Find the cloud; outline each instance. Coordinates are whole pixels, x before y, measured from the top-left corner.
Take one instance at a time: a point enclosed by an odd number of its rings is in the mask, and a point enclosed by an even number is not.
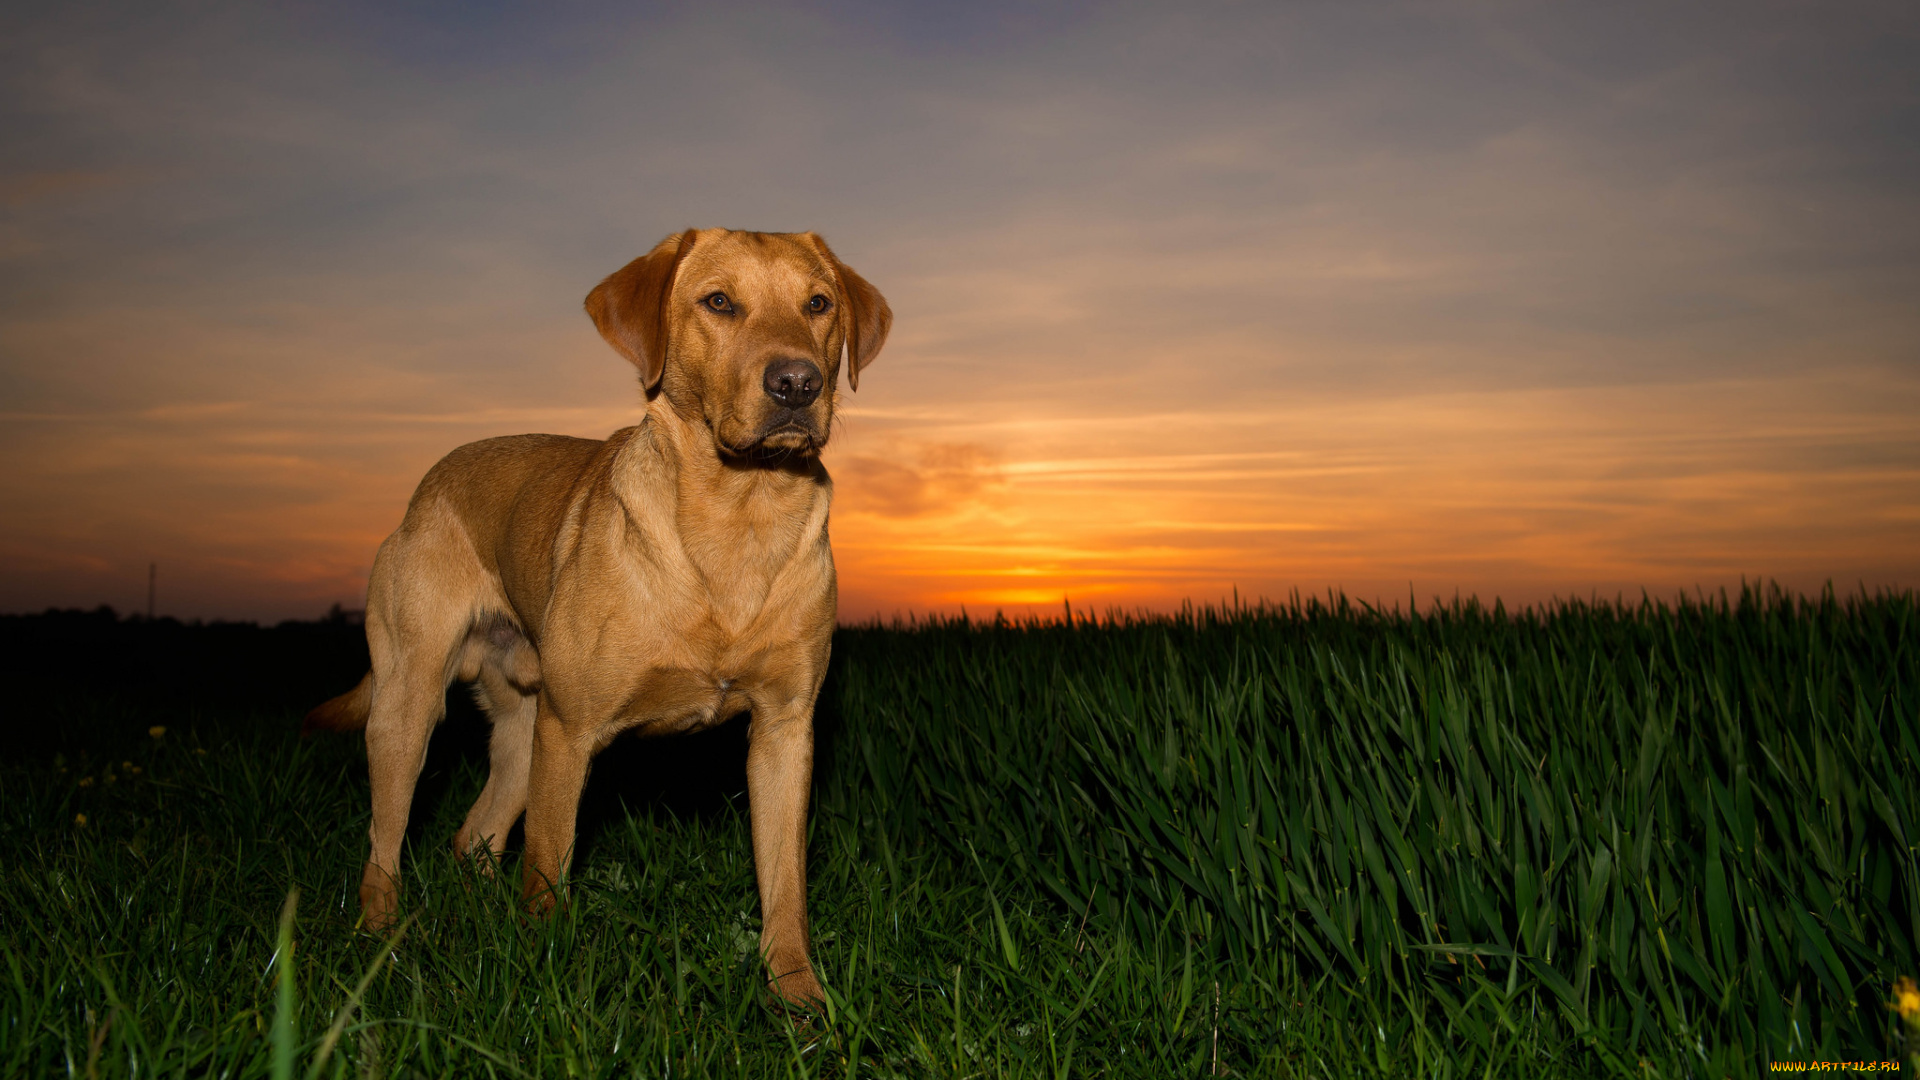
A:
[[[954,515],[1005,480],[990,451],[975,443],[934,443],[917,446],[909,454],[918,462],[912,466],[902,461],[898,444],[887,457],[864,454],[835,458],[838,496],[836,505],[841,509],[843,518],[851,514],[870,513],[892,518],[912,518],[935,514]]]
[[[16,173],[0,176],[0,205],[10,209],[38,201],[57,199],[107,189],[128,182],[128,177],[109,171],[67,170]]]

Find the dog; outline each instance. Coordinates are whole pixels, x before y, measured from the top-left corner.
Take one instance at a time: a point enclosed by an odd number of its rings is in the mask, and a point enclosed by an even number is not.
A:
[[[579,802],[592,756],[626,730],[649,736],[693,732],[749,712],[747,765],[752,841],[763,919],[761,949],[775,994],[799,1004],[819,1002],[822,993],[810,965],[805,894],[805,818],[811,782],[814,704],[826,671],[836,611],[836,577],[827,531],[832,484],[818,457],[829,438],[843,350],[850,390],[884,345],[893,317],[885,298],[814,235],[686,229],[598,283],[584,304],[602,338],[638,369],[646,400],[644,419],[602,441],[538,434],[489,439],[457,448],[428,472],[372,565],[365,622],[372,668],[354,689],[313,709],[304,729],[365,730],[372,795],[371,847],[359,891],[365,925],[381,929],[395,921],[402,838],[431,730],[443,717],[447,685],[467,680],[492,722],[489,778],[453,842],[458,854],[501,853],[510,828],[525,814],[522,897],[536,914],[564,901]]]

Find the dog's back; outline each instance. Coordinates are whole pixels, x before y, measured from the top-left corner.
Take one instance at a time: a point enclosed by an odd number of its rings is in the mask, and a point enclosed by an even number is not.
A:
[[[510,528],[517,508],[530,504],[545,507],[566,502],[553,491],[571,488],[606,442],[545,433],[491,438],[467,444],[449,453],[424,476],[411,501],[405,518],[396,535],[444,526],[442,516],[449,513],[470,536],[512,540]],[[484,562],[495,563],[495,551],[478,552]],[[524,522],[524,528],[536,528],[540,523]]]

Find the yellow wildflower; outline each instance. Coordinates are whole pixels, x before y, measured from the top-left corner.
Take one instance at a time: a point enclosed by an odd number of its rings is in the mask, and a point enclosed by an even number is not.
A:
[[[88,821],[87,816],[83,813],[78,813],[75,817],[74,822],[77,827],[85,827]]]
[[[158,739],[166,735],[167,728],[163,725],[154,725],[147,730],[151,738]]]
[[[78,786],[82,788],[88,788],[93,786],[95,782],[93,777],[89,776],[83,776],[78,781]]]
[[[1895,984],[1893,990],[1894,995],[1889,1007],[1895,1009],[1903,1019],[1912,1020],[1920,1013],[1920,989],[1911,978],[1901,977]]]

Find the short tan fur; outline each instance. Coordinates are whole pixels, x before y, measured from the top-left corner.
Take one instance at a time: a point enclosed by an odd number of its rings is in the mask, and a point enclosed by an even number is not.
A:
[[[643,421],[602,441],[538,434],[491,439],[458,448],[427,472],[396,531],[380,546],[371,575],[365,624],[373,667],[358,686],[309,714],[308,729],[365,730],[372,790],[371,848],[359,893],[368,925],[386,927],[397,917],[400,850],[416,781],[450,681],[471,681],[492,723],[489,778],[453,842],[457,852],[502,851],[508,831],[525,812],[522,896],[535,912],[564,899],[578,804],[591,757],[622,731],[651,736],[693,731],[749,711],[748,788],[755,862],[763,915],[761,946],[776,992],[797,1003],[819,1000],[819,985],[809,963],[805,892],[805,815],[811,778],[814,702],[825,673],[836,609],[836,579],[827,530],[831,483],[817,456],[829,438],[843,348],[851,387],[884,344],[892,319],[886,300],[814,235],[687,229],[608,277],[587,296],[586,309],[605,340],[637,367],[648,397]]]

